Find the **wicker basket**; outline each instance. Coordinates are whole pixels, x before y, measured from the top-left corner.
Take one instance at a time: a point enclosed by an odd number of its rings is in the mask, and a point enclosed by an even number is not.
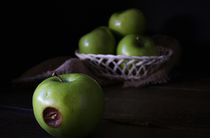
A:
[[[160,54],[159,56],[133,56],[113,55],[91,54],[83,54],[76,51],[75,54],[80,60],[84,61],[91,70],[95,75],[113,80],[121,80],[125,81],[125,86],[133,86],[138,87],[136,86],[144,85],[150,82],[157,83],[159,83],[167,81],[167,73],[165,69],[167,66],[167,62],[169,62],[170,58],[173,53],[173,51],[169,49],[167,49],[159,48]]]

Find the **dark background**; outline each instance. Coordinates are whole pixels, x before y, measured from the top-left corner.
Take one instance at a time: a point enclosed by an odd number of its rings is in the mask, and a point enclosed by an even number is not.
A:
[[[74,56],[74,52],[77,48],[79,38],[84,34],[101,25],[106,25],[111,14],[114,12],[131,8],[139,8],[145,15],[147,19],[148,25],[147,31],[152,34],[166,34],[177,38],[181,43],[183,50],[183,55],[180,70],[181,74],[201,74],[209,76],[210,42],[210,10],[208,1],[200,0],[185,0],[181,1],[173,0],[133,0],[117,1],[105,0],[93,2],[89,0],[87,1],[76,0],[78,1],[61,2],[57,1],[51,2],[13,2],[3,3],[2,6],[3,6],[1,20],[2,35],[1,54],[1,71],[3,75],[1,80],[7,85],[10,81],[10,80],[17,77],[23,73],[23,72],[44,60],[54,57],[61,56]]]

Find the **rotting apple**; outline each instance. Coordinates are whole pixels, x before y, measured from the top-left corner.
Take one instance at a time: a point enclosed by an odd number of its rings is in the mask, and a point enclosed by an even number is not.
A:
[[[36,119],[40,126],[50,134],[56,137],[62,138],[73,137],[79,137],[87,135],[93,131],[102,118],[103,113],[104,109],[104,98],[102,89],[98,83],[93,79],[87,75],[76,73],[71,73],[73,74],[56,75],[47,79],[40,83],[34,92],[32,102],[34,114]]]

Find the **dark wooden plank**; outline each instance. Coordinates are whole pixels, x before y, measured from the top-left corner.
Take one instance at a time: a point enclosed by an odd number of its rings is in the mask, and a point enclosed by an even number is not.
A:
[[[105,118],[112,119],[133,124],[138,124],[147,123],[163,127],[175,128],[178,127],[189,127],[210,128],[210,108],[208,108],[210,105],[210,89],[200,89],[202,90],[191,88],[193,89],[189,89],[176,87],[177,89],[169,87],[157,87],[135,88],[127,88],[114,87],[105,89],[106,95],[106,107]]]
[[[118,124],[107,121],[103,121],[99,128],[98,129],[93,136],[95,138],[209,138],[210,136],[210,129],[188,129],[184,128],[176,129],[158,128],[144,127],[133,126],[125,125]]]
[[[210,129],[204,128],[164,128],[145,126],[144,127],[138,126],[127,125],[115,122],[108,120],[102,120],[102,121],[91,135],[86,138],[118,138],[116,137],[125,138],[140,138],[138,137],[145,138],[198,138],[209,138],[210,136]],[[19,137],[24,138],[54,138],[48,134],[42,129],[39,126],[35,120],[31,109],[23,108],[18,108],[0,107],[1,111],[0,118],[0,137],[3,138]]]
[[[17,137],[24,138],[52,138],[42,129],[41,129],[35,120],[35,119],[30,109],[18,108],[11,108],[9,109],[1,107],[0,122],[0,137],[3,138],[13,138]]]

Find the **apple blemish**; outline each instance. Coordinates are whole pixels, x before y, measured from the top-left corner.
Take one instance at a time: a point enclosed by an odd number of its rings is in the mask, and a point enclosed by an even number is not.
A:
[[[61,114],[56,108],[48,107],[43,111],[43,117],[45,122],[48,126],[56,128],[60,126],[62,122],[62,118]]]

